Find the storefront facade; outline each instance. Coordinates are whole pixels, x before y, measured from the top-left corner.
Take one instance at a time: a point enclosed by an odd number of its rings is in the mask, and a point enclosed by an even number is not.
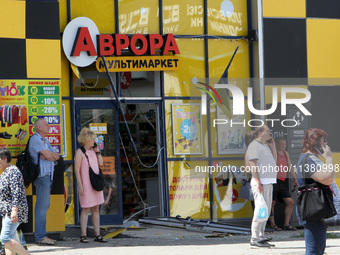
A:
[[[247,105],[249,98],[257,109],[270,108],[273,88],[296,87],[333,94],[337,89],[337,61],[333,54],[328,54],[323,61],[332,63],[332,70],[320,66],[313,53],[321,48],[334,48],[336,38],[315,44],[323,22],[330,22],[324,26],[336,28],[337,17],[314,13],[313,1],[278,1],[282,7],[280,13],[270,1],[224,0],[218,1],[126,0],[122,1],[62,0],[57,1],[4,1],[0,3],[0,22],[7,25],[0,28],[1,54],[6,61],[0,70],[1,93],[0,105],[24,105],[27,109],[28,121],[19,123],[5,123],[0,131],[14,134],[8,139],[2,138],[1,143],[12,147],[13,157],[23,150],[29,136],[14,137],[21,127],[31,135],[34,118],[45,117],[52,127],[51,141],[63,156],[66,167],[64,174],[64,192],[56,192],[52,207],[50,231],[63,231],[66,225],[79,224],[79,206],[73,169],[73,156],[79,145],[76,138],[82,127],[89,127],[98,134],[97,141],[105,161],[103,170],[106,178],[105,203],[101,208],[101,224],[120,224],[131,215],[145,208],[140,215],[174,217],[178,215],[184,218],[209,219],[213,218],[213,204],[217,205],[218,219],[252,218],[251,202],[240,196],[244,174],[237,172],[233,185],[218,186],[214,178],[220,173],[211,170],[229,166],[239,168],[244,165],[244,136],[252,125],[215,125],[217,119],[243,123],[257,118],[246,106],[242,115],[233,115],[231,93],[210,89],[216,84],[229,84],[237,86],[243,94]],[[104,34],[114,47],[114,53],[101,57],[97,48],[92,52],[85,34],[64,32],[80,16],[91,20],[98,30],[95,37]],[[312,107],[312,115],[300,133],[316,124],[325,129],[330,129],[330,123]],[[65,49],[65,36],[69,39],[74,59],[83,55],[97,55],[89,65],[71,64],[71,52]],[[284,135],[294,137],[293,129],[272,127],[273,136]],[[304,32],[291,34],[290,40],[284,35],[300,24]],[[34,191],[30,186],[26,192],[34,199]],[[291,147],[288,152],[298,155],[298,149]],[[83,37],[78,50],[76,40]],[[104,58],[110,71],[106,73]],[[170,65],[166,58],[175,59]],[[291,119],[297,110],[292,108]],[[55,214],[62,216],[55,222]],[[81,23],[78,28],[89,27]],[[110,52],[108,45],[103,51]],[[249,88],[254,92],[249,97]],[[168,38],[174,39],[166,45]],[[290,140],[301,140],[301,136]],[[274,78],[268,80],[253,78]],[[294,93],[298,99],[301,93]]]

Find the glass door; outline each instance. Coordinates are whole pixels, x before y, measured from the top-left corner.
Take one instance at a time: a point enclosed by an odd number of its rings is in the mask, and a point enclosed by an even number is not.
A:
[[[118,166],[120,163],[117,148],[119,148],[119,138],[117,138],[118,130],[118,114],[114,102],[102,100],[88,100],[84,101],[76,101],[75,105],[76,113],[76,138],[83,127],[89,128],[97,134],[96,141],[103,157],[104,163],[102,170],[105,178],[104,197],[105,202],[100,207],[100,221],[101,225],[122,224],[123,219],[121,193],[121,179]],[[78,149],[80,146],[76,141]],[[76,209],[76,213],[81,211]]]

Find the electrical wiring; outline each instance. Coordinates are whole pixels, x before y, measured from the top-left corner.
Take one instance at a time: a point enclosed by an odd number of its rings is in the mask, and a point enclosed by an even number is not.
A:
[[[125,147],[122,140],[120,133],[119,135],[120,141],[123,149],[126,160],[129,170],[131,174],[132,179],[135,187],[137,191],[137,193],[140,199],[143,204],[143,205],[145,209],[145,205],[147,208],[147,204],[144,201],[140,193],[135,180],[134,175],[129,162],[129,159],[126,152]]]

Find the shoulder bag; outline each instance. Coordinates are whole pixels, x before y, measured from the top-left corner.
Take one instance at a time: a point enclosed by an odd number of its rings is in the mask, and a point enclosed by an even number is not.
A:
[[[104,177],[102,172],[100,168],[99,169],[99,174],[97,174],[95,173],[90,165],[88,155],[87,157],[86,151],[84,147],[81,147],[81,151],[83,152],[87,159],[89,167],[89,175],[91,184],[94,190],[95,189],[97,191],[102,191],[104,188]]]
[[[305,184],[298,188],[297,200],[297,204],[298,210],[301,220],[305,221],[309,221],[325,219],[332,217],[337,214],[334,206],[333,199],[333,195],[330,186],[324,185],[318,182],[310,184],[306,184],[305,171],[305,165],[307,162],[307,158],[311,155],[307,155],[303,160],[302,164],[302,168],[304,180]]]
[[[332,188],[333,194],[333,200],[335,208],[337,212],[337,213],[335,216],[325,219],[322,220],[323,225],[330,226],[340,226],[340,194],[339,189],[335,181],[334,183],[330,185],[331,190]]]

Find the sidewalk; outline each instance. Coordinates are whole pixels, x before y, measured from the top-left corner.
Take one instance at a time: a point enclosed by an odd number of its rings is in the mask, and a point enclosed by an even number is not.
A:
[[[304,230],[292,231],[284,231],[268,233],[274,239],[270,242],[277,246],[273,248],[263,248],[255,249],[249,247],[249,242],[250,236],[244,235],[239,235],[219,237],[209,237],[212,233],[193,232],[188,230],[145,224],[141,226],[142,230],[128,230],[111,239],[105,244],[95,242],[90,238],[90,243],[86,244],[80,243],[78,238],[71,238],[61,241],[55,246],[40,246],[29,243],[29,252],[32,254],[67,254],[71,255],[78,254],[113,254],[117,255],[136,254],[145,255],[155,254],[159,255],[168,254],[174,254],[178,255],[183,254],[225,254],[237,255],[240,254],[262,254],[294,254],[303,255],[305,250],[304,240],[301,234]],[[340,254],[340,228],[329,228],[329,230],[336,239],[327,239],[326,254]]]

